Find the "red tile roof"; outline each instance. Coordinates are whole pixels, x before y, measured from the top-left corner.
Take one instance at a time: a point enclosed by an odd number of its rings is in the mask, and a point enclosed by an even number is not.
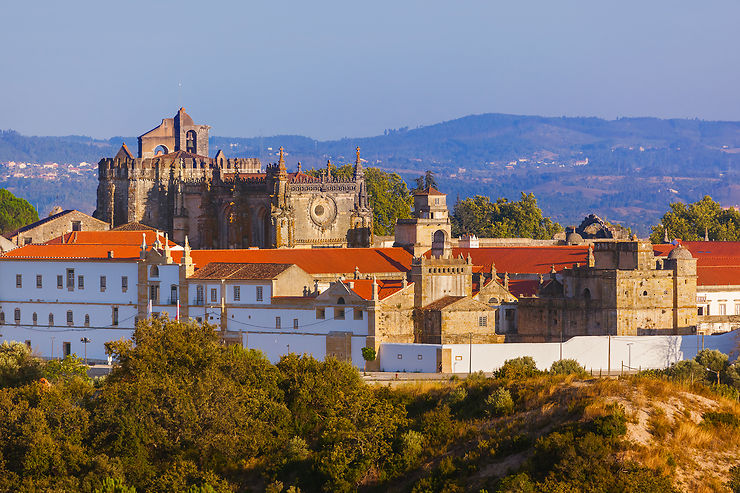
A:
[[[0,258],[33,259],[55,259],[59,258],[70,259],[104,259],[109,258],[109,252],[113,252],[114,259],[132,259],[139,258],[140,254],[140,247],[136,246],[115,245],[59,244],[50,245],[45,244],[43,245],[28,245],[6,252]]]
[[[576,263],[586,264],[588,257],[588,246],[542,246],[540,247],[497,247],[475,248],[453,248],[453,255],[456,257],[461,254],[466,258],[470,254],[474,267],[472,272],[490,272],[492,261],[498,273],[543,274],[550,272],[552,265],[559,271]],[[430,256],[429,251],[425,256]]]
[[[330,273],[353,274],[356,266],[360,273],[393,272],[407,272],[411,267],[412,254],[401,248],[318,248],[316,249],[250,249],[228,250],[192,250],[191,255],[195,267],[201,267],[211,262],[268,263],[291,263],[297,265],[309,274],[325,274]],[[182,252],[173,252],[173,259],[179,260]]]
[[[517,298],[526,297],[531,297],[537,294],[539,287],[539,280],[514,279],[510,279],[508,284],[509,292]]]
[[[206,265],[190,276],[190,279],[223,279],[246,280],[270,280],[290,268],[294,264],[256,263],[235,263],[213,262]]]
[[[67,233],[59,237],[53,239],[46,242],[47,245],[69,244],[84,245],[115,246],[135,246],[140,247],[142,240],[142,234],[146,238],[146,242],[149,247],[156,241],[157,235],[156,230],[120,231],[82,231]],[[165,238],[164,234],[160,232],[159,237],[160,242],[164,244]],[[171,248],[175,247],[180,248],[177,244],[170,240],[168,243]]]
[[[430,186],[425,189],[418,191],[414,192],[414,195],[420,196],[429,195],[445,195],[437,190],[436,188]]]
[[[382,300],[399,291],[403,288],[403,280],[377,280],[378,288],[378,299]],[[355,286],[352,289],[357,295],[366,300],[372,299],[372,279],[362,279],[360,280],[351,280],[345,281],[346,284],[353,282]]]

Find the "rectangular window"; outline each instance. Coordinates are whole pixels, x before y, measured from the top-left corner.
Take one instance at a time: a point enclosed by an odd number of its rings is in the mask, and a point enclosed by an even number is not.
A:
[[[16,287],[18,288],[22,288],[22,275],[20,274],[16,274]]]
[[[71,343],[69,342],[63,342],[63,356],[65,357],[70,356],[71,352]]]
[[[118,307],[113,307],[112,310],[112,325],[117,326],[119,322],[119,311]]]
[[[344,320],[345,318],[345,309],[343,308],[335,308],[334,311],[334,319],[337,320]]]
[[[159,285],[153,284],[155,285],[150,285],[149,294],[149,299],[154,303],[158,303],[159,297]]]
[[[204,303],[204,290],[203,286],[198,285],[196,288],[196,305],[203,305]]]
[[[281,329],[281,317],[277,316],[275,318],[275,328],[277,329]]]
[[[356,307],[353,311],[354,315],[354,320],[363,320],[363,312],[361,309],[357,308]]]
[[[723,304],[719,304],[719,315],[722,316],[726,315],[726,304],[722,303]]]
[[[506,310],[505,311],[505,320],[510,321],[514,321],[515,311],[514,309],[508,309]]]
[[[75,282],[75,278],[74,269],[67,269],[66,272],[66,276],[67,280],[66,285],[68,290],[73,290],[74,288]]]
[[[106,284],[107,284],[106,280],[106,276],[100,276],[100,290],[101,292],[105,292],[106,288]]]
[[[81,231],[81,221],[72,221],[72,231]]]
[[[299,330],[299,322],[297,318],[294,318],[293,321],[293,329],[297,330],[298,328]]]
[[[263,287],[261,286],[257,286],[256,289],[256,300],[259,301],[263,301]]]
[[[176,305],[178,303],[179,299],[178,293],[176,285],[171,285],[170,304]]]
[[[84,277],[83,275],[79,275],[77,278],[78,288],[79,289],[81,290],[84,289]]]
[[[735,315],[740,315],[740,303],[736,303],[735,306]]]
[[[316,319],[321,319],[321,320],[325,319],[325,309],[323,308],[317,308],[316,311]]]
[[[233,295],[234,301],[240,301],[240,287],[238,286],[234,286],[233,289]]]
[[[36,287],[38,288],[42,288],[42,279],[43,281],[42,275],[36,275]]]
[[[28,245],[32,244],[32,237],[28,237],[24,238],[24,245]]]
[[[217,300],[217,289],[215,288],[211,288],[210,293],[210,301],[212,302],[216,302]]]
[[[63,287],[63,276],[61,275],[57,275],[57,287],[58,289],[62,289]]]
[[[73,313],[70,309],[70,311],[67,311],[67,323],[68,325],[72,325],[73,323]]]
[[[14,320],[16,324],[19,324],[21,319],[21,312],[19,308],[15,308],[14,313]]]
[[[700,306],[697,310],[698,310],[698,316],[703,316],[704,309],[705,308]]]
[[[486,327],[487,325],[487,316],[479,316],[479,322],[478,320],[479,327]]]
[[[128,277],[126,276],[122,276],[121,281],[122,292],[127,292],[128,286]]]

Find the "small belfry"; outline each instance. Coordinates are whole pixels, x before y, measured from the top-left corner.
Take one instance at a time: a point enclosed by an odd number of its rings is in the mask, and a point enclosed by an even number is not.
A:
[[[166,118],[155,128],[139,136],[137,158],[124,143],[114,158],[103,158],[98,165],[97,207],[94,216],[114,227],[136,222],[165,231],[174,242],[182,243],[186,235],[195,249],[349,247],[364,247],[372,244],[372,214],[358,147],[354,175],[348,179],[332,176],[330,161],[322,178],[301,173],[300,163],[296,172],[288,171],[287,152],[281,145],[276,163],[265,166],[256,158],[227,158],[221,149],[211,158],[208,143],[210,126],[196,123],[181,107],[172,118]]]

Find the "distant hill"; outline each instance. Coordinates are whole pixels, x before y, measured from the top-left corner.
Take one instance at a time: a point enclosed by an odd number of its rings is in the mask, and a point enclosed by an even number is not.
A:
[[[324,166],[327,159],[340,163],[354,161],[354,147],[359,145],[368,165],[396,171],[408,180],[429,169],[436,173],[441,187],[453,197],[480,194],[517,198],[520,191],[534,192],[546,214],[561,222],[573,224],[592,211],[611,221],[631,226],[644,235],[673,200],[694,201],[707,193],[726,206],[740,204],[740,187],[736,186],[740,156],[740,123],[679,119],[636,118],[600,119],[482,114],[417,128],[388,129],[380,136],[319,142],[304,136],[240,137],[211,137],[212,155],[219,148],[232,157],[259,157],[265,162],[275,161],[278,147],[285,147],[290,167],[300,160],[305,168]],[[113,155],[124,139],[135,149],[136,138],[97,140],[86,137],[26,137],[12,131],[0,132],[0,162],[17,161],[96,162],[100,157]],[[94,190],[89,190],[89,197],[94,202]]]

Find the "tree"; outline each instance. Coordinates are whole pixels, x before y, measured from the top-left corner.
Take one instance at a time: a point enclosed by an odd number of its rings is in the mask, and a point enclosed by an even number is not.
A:
[[[39,220],[38,213],[32,205],[24,199],[16,197],[9,191],[5,189],[0,189],[0,234],[6,234],[15,230],[21,227]]]
[[[5,341],[0,346],[0,387],[15,387],[23,385],[41,378],[43,374],[42,364],[38,359],[33,357],[29,348],[23,343],[12,341],[11,342]]]
[[[438,186],[434,174],[431,170],[427,170],[424,175],[420,176],[415,179],[415,184],[414,191],[419,191],[424,190],[430,188],[438,188]]]
[[[740,241],[740,212],[734,209],[724,209],[708,195],[698,201],[687,205],[679,202],[670,204],[670,210],[664,214],[659,225],[653,227],[650,239],[653,243],[660,243],[664,241],[664,237],[667,229],[669,239],[680,239],[686,241],[697,241],[703,239],[706,233],[711,241]]]
[[[373,212],[373,234],[378,235],[393,235],[397,219],[411,218],[411,210],[413,203],[413,197],[406,184],[398,174],[385,172],[377,168],[366,168],[365,176],[369,199]]]
[[[457,202],[451,218],[453,235],[471,234],[480,237],[521,237],[539,239],[550,239],[556,233],[563,230],[561,226],[543,215],[533,194],[522,193],[519,202],[510,202],[505,198],[499,198],[493,203],[489,197],[478,195]]]

